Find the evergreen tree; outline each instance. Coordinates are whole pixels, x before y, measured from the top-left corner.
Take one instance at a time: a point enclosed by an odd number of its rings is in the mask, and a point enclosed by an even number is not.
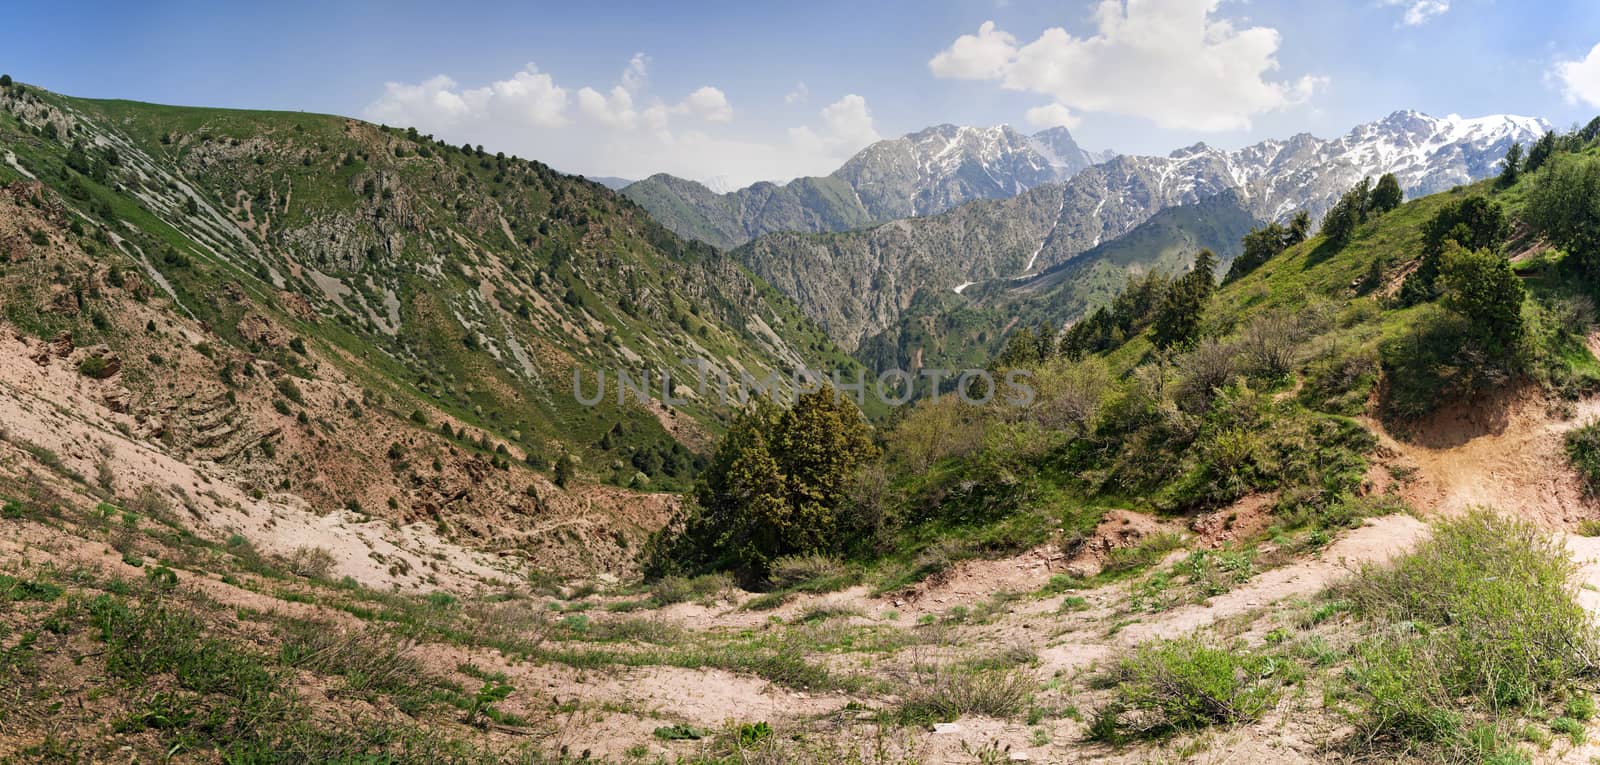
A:
[[[13,83],[12,77],[8,74],[0,74],[0,88],[10,88]]]
[[[846,530],[843,517],[851,481],[857,471],[876,452],[861,414],[832,389],[825,388],[802,396],[780,418],[772,441],[785,481],[788,507],[780,525],[783,531],[776,555],[807,552],[840,552]]]
[[[1391,173],[1385,173],[1380,178],[1370,195],[1370,208],[1378,214],[1383,214],[1399,206],[1403,200],[1403,192],[1395,176]]]
[[[1018,328],[1009,338],[1003,350],[995,359],[995,365],[999,368],[1013,368],[1036,362],[1041,359],[1040,347],[1041,343],[1031,328],[1027,327]]]
[[[1308,238],[1311,226],[1311,220],[1309,211],[1303,209],[1296,212],[1290,222],[1285,239],[1285,247],[1296,245]]]
[[[1528,199],[1526,215],[1529,222],[1556,245],[1566,251],[1574,264],[1590,278],[1600,277],[1600,161],[1587,157],[1563,155],[1551,162],[1547,171],[1540,175]]]
[[[696,484],[694,505],[686,510],[681,530],[657,549],[650,566],[653,570],[734,570],[748,585],[761,583],[773,558],[790,554],[842,552],[858,535],[847,513],[851,488],[858,471],[877,454],[860,411],[826,387],[800,396],[793,407],[783,411],[763,400],[735,421]]]
[[[1502,188],[1509,187],[1515,184],[1522,169],[1523,151],[1521,143],[1512,143],[1504,157],[1502,170],[1497,180],[1497,185]]]
[[[1370,178],[1364,178],[1339,198],[1324,217],[1321,232],[1334,247],[1342,247],[1360,224],[1365,222],[1372,205],[1372,186]]]
[[[1424,252],[1441,252],[1447,242],[1452,240],[1469,249],[1496,249],[1508,234],[1509,224],[1503,208],[1499,203],[1482,196],[1475,195],[1460,200],[1440,210],[1423,226],[1423,242]]]
[[[1161,350],[1189,348],[1199,339],[1202,314],[1215,287],[1214,279],[1215,255],[1208,249],[1203,249],[1196,258],[1193,268],[1167,291],[1152,326],[1152,342]]]
[[[555,466],[553,479],[557,486],[564,488],[568,487],[576,475],[576,463],[572,456],[564,454],[558,460]]]
[[[1400,304],[1408,306],[1434,299],[1438,294],[1437,278],[1441,268],[1440,257],[1448,244],[1453,242],[1465,248],[1476,250],[1494,250],[1500,246],[1510,227],[1500,204],[1482,196],[1471,196],[1441,208],[1423,227],[1423,242],[1422,257],[1418,266],[1405,280],[1399,294]]]
[[[1553,131],[1548,131],[1529,149],[1524,165],[1524,171],[1531,173],[1541,168],[1554,152],[1556,143],[1556,137]]]
[[[1253,271],[1272,258],[1278,255],[1290,245],[1291,230],[1277,223],[1270,223],[1265,226],[1252,230],[1242,238],[1242,252],[1232,263],[1223,280],[1224,284],[1230,283]]]
[[[1463,316],[1481,340],[1492,358],[1505,360],[1513,354],[1523,334],[1521,309],[1525,293],[1524,288],[1505,257],[1485,249],[1469,250],[1454,242],[1449,242],[1440,256],[1439,282],[1442,288],[1442,303],[1446,308]]]
[[[1322,221],[1321,232],[1334,247],[1342,247],[1359,224],[1362,216],[1361,211],[1349,193],[1343,196],[1328,210]]]
[[[1059,347],[1061,353],[1075,360],[1091,353],[1113,349],[1122,345],[1127,338],[1136,336],[1149,326],[1172,285],[1166,276],[1158,272],[1153,272],[1140,277],[1130,277],[1124,288],[1113,300],[1109,307],[1101,307],[1087,318],[1073,325],[1061,339]]]
[[[1345,196],[1349,198],[1351,208],[1356,211],[1358,223],[1365,223],[1369,212],[1372,210],[1372,181],[1370,177],[1365,177],[1355,184]]]
[[[1600,116],[1596,116],[1585,127],[1578,131],[1578,135],[1584,143],[1592,142],[1598,137],[1600,137]]]
[[[1055,354],[1058,337],[1058,333],[1049,321],[1044,321],[1039,327],[1037,333],[1037,354],[1040,359],[1045,359]]]

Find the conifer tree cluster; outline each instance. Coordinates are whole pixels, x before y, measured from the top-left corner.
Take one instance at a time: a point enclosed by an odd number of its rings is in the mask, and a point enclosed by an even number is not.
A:
[[[1476,195],[1462,199],[1439,210],[1423,227],[1423,253],[1418,266],[1406,279],[1398,296],[1401,305],[1412,305],[1434,299],[1439,295],[1437,281],[1441,266],[1441,257],[1449,243],[1454,243],[1468,250],[1497,250],[1510,228],[1501,204],[1485,197]]]
[[[1223,280],[1226,284],[1243,277],[1288,248],[1306,239],[1310,228],[1310,217],[1308,211],[1302,210],[1296,213],[1287,226],[1274,222],[1250,231],[1242,240],[1243,251],[1233,262]]]
[[[1343,195],[1324,216],[1321,232],[1333,247],[1341,247],[1346,243],[1359,225],[1366,222],[1371,215],[1380,215],[1397,207],[1403,200],[1403,193],[1395,176],[1391,172],[1381,176],[1375,188],[1370,178],[1364,178]]]
[[[825,388],[800,395],[792,407],[780,408],[761,398],[732,425],[696,486],[693,503],[681,519],[677,532],[661,539],[651,566],[656,569],[732,570],[747,584],[761,584],[773,560],[784,555],[844,552],[858,530],[849,510],[851,493],[859,470],[876,458],[878,452],[859,409],[833,389]]]
[[[1215,255],[1207,248],[1197,255],[1195,263],[1188,273],[1176,281],[1166,293],[1152,325],[1152,342],[1162,350],[1191,347],[1199,338],[1201,318],[1206,305],[1215,289],[1214,272],[1217,260]]]

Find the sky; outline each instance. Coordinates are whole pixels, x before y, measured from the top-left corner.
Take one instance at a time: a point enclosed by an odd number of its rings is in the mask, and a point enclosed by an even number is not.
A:
[[[360,117],[543,161],[566,172],[637,179],[662,171],[727,187],[827,173],[869,143],[943,123],[984,126],[1006,123],[1026,131],[1065,125],[1086,149],[1158,155],[1200,141],[1228,149],[1304,131],[1328,138],[1402,108],[1444,115],[1522,114],[1566,126],[1600,114],[1600,4],[1591,0],[1357,0],[1343,3],[1278,0],[902,0],[778,2],[521,2],[517,3],[289,2],[271,3],[19,3],[8,9],[0,34],[0,72],[68,95],[206,106],[313,111]]]

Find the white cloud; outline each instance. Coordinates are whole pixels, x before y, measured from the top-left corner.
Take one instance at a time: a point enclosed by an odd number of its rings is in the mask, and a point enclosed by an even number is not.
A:
[[[1016,38],[1009,33],[997,29],[995,22],[986,20],[980,27],[977,35],[963,35],[957,38],[949,49],[942,51],[929,61],[930,70],[937,77],[955,79],[1001,79],[1012,65],[1017,55]]]
[[[1038,128],[1061,127],[1071,128],[1076,127],[1079,122],[1079,118],[1066,107],[1057,103],[1053,103],[1028,109],[1025,114],[1025,118],[1030,125]]]
[[[488,86],[466,91],[461,95],[471,113],[487,113],[501,118],[517,120],[535,127],[556,127],[566,123],[567,91],[555,84],[551,76],[538,71],[531,63],[526,68],[509,79],[495,82]]]
[[[668,128],[669,118],[669,109],[665,105],[655,104],[642,111],[643,122],[646,127],[655,131],[663,131]]]
[[[797,147],[807,151],[835,157],[841,161],[867,145],[881,138],[874,127],[870,111],[864,98],[855,94],[849,94],[820,110],[822,125],[820,130],[805,126],[790,129],[790,139]]]
[[[501,121],[526,127],[555,128],[568,124],[568,91],[531,63],[510,79],[497,81],[483,87],[464,90],[451,78],[442,74],[416,84],[386,83],[384,95],[366,108],[365,116],[372,120],[400,124],[439,127]],[[665,130],[670,114],[684,115],[711,122],[727,122],[733,119],[733,108],[725,93],[714,86],[702,86],[674,105],[661,104],[660,100],[640,110],[634,100],[648,85],[648,57],[641,53],[634,55],[608,94],[587,86],[576,90],[577,112],[586,122],[612,129],[632,129],[641,124],[652,130]]]
[[[634,93],[643,90],[648,81],[648,66],[649,58],[643,53],[636,53],[630,60],[621,77],[621,86],[629,92]]]
[[[1045,30],[1037,40],[1019,46],[1016,37],[985,21],[976,35],[963,35],[928,62],[935,77],[998,81],[1004,88],[1046,94],[1060,105],[1079,112],[1105,112],[1146,118],[1165,128],[1217,131],[1250,128],[1252,116],[1304,103],[1323,80],[1308,75],[1292,82],[1267,79],[1278,67],[1279,32],[1266,27],[1235,28],[1231,22],[1212,17],[1220,0],[1102,0],[1093,15],[1098,33],[1086,38],[1075,37],[1059,27]]]
[[[634,110],[631,93],[626,87],[620,85],[613,88],[609,97],[603,95],[591,88],[585,87],[578,91],[577,96],[579,111],[588,119],[608,127],[619,128],[631,128],[636,124],[638,115]]]
[[[1562,83],[1565,96],[1569,103],[1584,103],[1590,106],[1600,107],[1600,44],[1596,44],[1585,57],[1579,60],[1559,62],[1555,65],[1554,76]]]
[[[725,91],[707,84],[675,100],[651,95],[649,57],[639,53],[631,58],[614,86],[562,87],[532,64],[509,78],[468,90],[444,74],[416,83],[387,83],[382,95],[365,108],[366,118],[393,125],[413,126],[455,144],[465,141],[549,162],[561,170],[639,179],[660,171],[702,180],[722,177],[736,185],[827,173],[878,137],[866,100],[852,93],[820,110],[810,124],[786,129],[782,125],[748,126],[733,134],[735,109]],[[802,82],[796,89],[802,100],[809,94]]]
[[[801,81],[796,83],[795,87],[792,91],[785,95],[785,103],[791,105],[804,105],[809,99],[809,89],[805,82]]]
[[[399,124],[454,124],[466,120],[477,120],[489,117],[506,120],[528,127],[558,127],[566,124],[567,93],[547,74],[539,72],[532,63],[509,79],[498,81],[484,87],[461,91],[455,81],[442,74],[414,85],[392,82],[386,83],[384,96],[367,107],[366,116],[375,121]]]
[[[720,89],[710,86],[703,86],[690,94],[678,107],[683,112],[710,122],[730,122],[733,117],[733,109],[726,96]]]
[[[1391,6],[1402,6],[1406,8],[1403,18],[1404,25],[1417,26],[1426,23],[1430,18],[1443,15],[1450,10],[1450,0],[1384,0],[1384,5]]]
[[[853,143],[863,145],[880,139],[874,127],[869,109],[864,98],[855,94],[848,94],[836,102],[824,108],[821,113],[826,129],[837,140],[844,143]]]

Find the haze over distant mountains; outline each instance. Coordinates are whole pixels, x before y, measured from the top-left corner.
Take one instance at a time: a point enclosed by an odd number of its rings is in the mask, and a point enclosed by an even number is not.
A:
[[[611,176],[592,176],[587,179],[605,186],[615,191],[618,191],[635,182],[629,179]]]

